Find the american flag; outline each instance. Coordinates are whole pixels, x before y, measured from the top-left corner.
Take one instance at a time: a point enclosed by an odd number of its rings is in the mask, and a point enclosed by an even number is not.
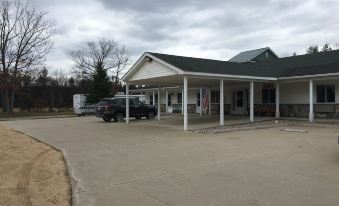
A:
[[[202,88],[202,109],[206,111],[207,111],[209,104],[209,90],[206,88]]]

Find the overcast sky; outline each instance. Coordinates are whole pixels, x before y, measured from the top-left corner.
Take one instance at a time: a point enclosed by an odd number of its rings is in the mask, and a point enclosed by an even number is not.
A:
[[[221,1],[215,0],[78,0],[30,0],[40,9],[48,12],[50,18],[57,23],[57,32],[54,38],[54,50],[48,57],[47,65],[53,69],[63,69],[70,72],[72,66],[72,62],[67,54],[71,50],[75,49],[89,41],[95,41],[101,38],[113,39],[127,47],[131,60],[131,65],[146,51],[166,53],[178,55],[227,60],[239,52],[262,47],[270,47],[280,56],[291,55],[294,51],[298,54],[304,53],[306,47],[312,44],[317,44],[321,45],[327,42],[334,44],[339,41],[339,0],[234,0]]]

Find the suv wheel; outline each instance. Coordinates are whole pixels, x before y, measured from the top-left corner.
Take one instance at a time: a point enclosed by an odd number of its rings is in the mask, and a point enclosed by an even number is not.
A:
[[[155,117],[155,113],[152,111],[151,111],[147,113],[146,118],[149,119],[154,119]]]
[[[119,113],[116,113],[114,119],[119,122],[122,122],[124,119],[123,114],[121,112],[117,112]]]
[[[134,117],[138,120],[139,120],[143,117],[139,116]]]
[[[109,122],[111,121],[112,117],[110,116],[104,116],[103,119],[104,121]]]

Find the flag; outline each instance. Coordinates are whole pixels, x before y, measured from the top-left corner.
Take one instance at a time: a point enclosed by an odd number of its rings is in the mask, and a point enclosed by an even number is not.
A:
[[[209,106],[209,92],[208,88],[202,88],[202,109],[206,111],[207,111],[207,110]]]

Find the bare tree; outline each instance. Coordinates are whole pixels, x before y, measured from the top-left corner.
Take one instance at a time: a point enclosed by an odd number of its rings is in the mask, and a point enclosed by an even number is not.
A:
[[[47,20],[46,13],[38,11],[35,7],[28,3],[23,3],[19,0],[14,2],[9,0],[2,0],[0,3],[0,65],[0,85],[3,109],[6,112],[13,112],[15,92],[19,87],[23,78],[44,63],[46,55],[50,52],[52,45],[51,37],[54,33],[54,28],[55,24]]]
[[[60,69],[58,69],[54,70],[51,74],[51,78],[55,81],[57,85],[64,86],[66,86],[68,83],[68,79],[67,74],[64,70]]]
[[[124,46],[120,46],[116,41],[111,40],[102,39],[96,42],[88,42],[86,46],[78,50],[70,52],[70,56],[75,63],[75,68],[74,73],[85,78],[89,78],[95,74],[97,68],[100,67],[104,69],[107,73],[113,75],[113,81],[119,82],[119,77],[124,69],[125,69],[128,63],[129,58],[128,57],[126,48]]]
[[[337,50],[339,49],[339,43],[335,43],[334,45],[334,49]]]

